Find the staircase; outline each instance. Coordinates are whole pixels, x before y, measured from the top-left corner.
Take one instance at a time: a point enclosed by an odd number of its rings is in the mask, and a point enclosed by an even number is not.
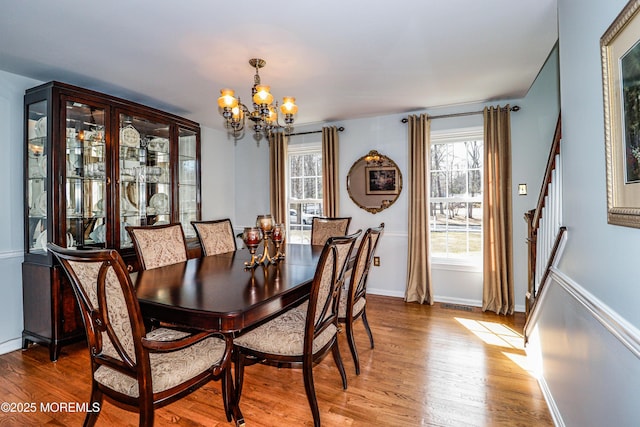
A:
[[[524,218],[528,225],[528,287],[525,304],[527,321],[524,328],[525,342],[527,341],[530,322],[536,310],[536,303],[551,268],[556,261],[566,228],[562,223],[562,180],[561,143],[561,118],[559,115],[551,148],[536,208],[526,212]]]

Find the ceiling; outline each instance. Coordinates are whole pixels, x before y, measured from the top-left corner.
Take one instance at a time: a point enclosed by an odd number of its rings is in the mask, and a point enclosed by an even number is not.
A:
[[[208,127],[222,129],[222,120],[216,107],[220,89],[230,87],[245,101],[249,101],[254,71],[247,61],[256,56],[268,62],[260,72],[262,83],[270,85],[276,99],[294,95],[299,106],[296,125],[406,112],[439,107],[524,97],[557,40],[556,0],[515,1],[511,0],[398,0],[394,1],[366,0],[308,2],[287,0],[228,2],[205,0],[113,0],[100,2],[71,0],[15,0],[4,3],[0,21],[0,66],[2,70],[43,81],[56,80],[123,97],[195,120]]]

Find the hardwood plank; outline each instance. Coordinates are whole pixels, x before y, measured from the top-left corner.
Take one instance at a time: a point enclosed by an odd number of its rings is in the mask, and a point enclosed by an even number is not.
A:
[[[500,316],[475,309],[471,311],[404,303],[401,299],[371,295],[368,299],[368,315],[375,342],[375,349],[370,349],[368,339],[361,322],[356,323],[356,340],[360,356],[361,374],[357,377],[345,337],[341,334],[339,343],[348,378],[348,390],[342,390],[340,376],[330,356],[324,359],[313,371],[323,426],[383,426],[552,426],[553,422],[537,382],[524,368],[513,360],[524,356],[522,330],[524,319],[523,315]],[[34,344],[28,351],[17,351],[0,356],[0,394],[2,402],[27,403],[87,402],[90,390],[89,361],[86,348],[80,343],[64,347],[58,362],[53,363],[48,360],[48,349]],[[255,365],[247,367],[241,406],[248,427],[270,427],[284,425],[312,426],[312,420],[305,394],[300,370]],[[229,426],[223,411],[220,382],[212,382],[183,399],[156,411],[156,426]],[[33,413],[0,413],[0,425],[51,426],[82,425],[85,413],[69,412],[44,412],[39,410]],[[138,416],[106,402],[96,426],[137,426]]]

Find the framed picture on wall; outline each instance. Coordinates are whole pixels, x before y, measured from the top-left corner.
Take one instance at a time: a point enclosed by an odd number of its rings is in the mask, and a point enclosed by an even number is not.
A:
[[[640,0],[633,0],[628,3],[600,39],[602,66],[604,111],[607,193],[607,213],[608,223],[618,225],[640,228],[640,18],[638,14],[640,7]]]
[[[398,194],[399,190],[397,172],[397,168],[392,166],[385,166],[381,167],[366,167],[365,169],[366,195],[385,195]]]

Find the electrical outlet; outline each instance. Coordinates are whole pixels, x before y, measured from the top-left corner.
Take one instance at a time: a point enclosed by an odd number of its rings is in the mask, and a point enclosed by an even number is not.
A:
[[[374,256],[373,262],[374,266],[380,266],[380,257],[378,256]]]

